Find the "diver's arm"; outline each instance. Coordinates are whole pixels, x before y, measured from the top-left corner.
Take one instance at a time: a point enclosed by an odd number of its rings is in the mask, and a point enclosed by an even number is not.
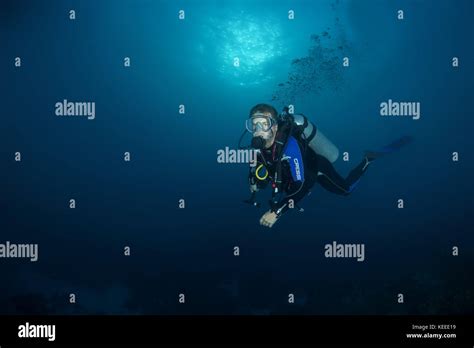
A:
[[[309,188],[304,185],[303,186],[297,193],[296,193],[292,195],[288,195],[277,204],[273,206],[271,210],[276,213],[279,217],[285,213],[290,209],[294,209],[289,206],[295,207],[299,201],[301,201],[309,192]]]

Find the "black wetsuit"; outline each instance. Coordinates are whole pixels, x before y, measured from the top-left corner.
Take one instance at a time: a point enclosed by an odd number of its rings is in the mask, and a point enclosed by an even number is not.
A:
[[[304,183],[302,187],[300,182],[294,182],[292,178],[289,166],[288,161],[282,161],[282,180],[281,189],[287,195],[283,195],[277,204],[273,204],[272,211],[277,212],[281,215],[290,208],[289,201],[293,200],[294,207],[308,194],[316,182],[318,183],[328,191],[345,196],[350,194],[354,189],[361,176],[366,172],[369,162],[366,157],[344,178],[337,172],[330,161],[324,157],[314,152],[307,144],[307,140],[300,136],[300,132],[293,135],[297,140],[302,153],[304,169]],[[264,163],[269,173],[269,178],[265,181],[255,180],[259,189],[266,187],[271,181],[274,176],[277,161],[272,147],[261,152],[260,163]]]

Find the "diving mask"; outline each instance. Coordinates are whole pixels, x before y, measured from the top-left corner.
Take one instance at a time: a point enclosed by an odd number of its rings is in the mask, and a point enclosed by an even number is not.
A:
[[[267,114],[260,113],[256,113],[251,116],[253,117],[246,120],[246,127],[247,131],[251,133],[262,132],[267,132],[271,130],[272,126],[276,123],[274,119],[270,116]]]

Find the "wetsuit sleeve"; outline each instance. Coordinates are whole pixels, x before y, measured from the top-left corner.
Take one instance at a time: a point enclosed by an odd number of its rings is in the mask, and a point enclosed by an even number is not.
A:
[[[280,216],[285,213],[290,209],[294,209],[290,207],[290,203],[293,202],[293,205],[296,206],[298,202],[302,200],[309,192],[312,185],[311,181],[305,181],[302,188],[296,193],[292,195],[289,195],[285,197],[277,204],[272,207],[272,211],[276,213]]]
[[[277,214],[281,215],[287,212],[290,208],[290,203],[293,199],[294,208],[296,208],[299,202],[308,195],[317,181],[318,178],[317,163],[316,157],[308,156],[305,162],[305,177],[303,185],[300,190],[299,188],[293,189],[284,196],[278,203],[271,206],[272,211],[276,212]]]

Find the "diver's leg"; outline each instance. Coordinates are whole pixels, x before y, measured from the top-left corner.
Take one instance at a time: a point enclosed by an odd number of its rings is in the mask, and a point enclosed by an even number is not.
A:
[[[348,187],[344,178],[339,175],[329,160],[322,156],[317,155],[318,169],[317,173],[318,177],[318,181],[322,187],[329,191],[337,194],[346,195],[350,191]]]
[[[385,155],[391,153],[400,149],[413,141],[413,137],[409,136],[403,136],[380,149],[373,151],[366,151],[365,156],[359,165],[356,166],[349,174],[346,179],[342,178],[336,171],[332,165],[332,163],[323,156],[317,155],[316,162],[316,166],[318,169],[318,181],[323,187],[329,191],[344,195],[348,195],[353,191],[360,179],[367,169],[370,163],[376,159]]]
[[[345,179],[339,175],[333,166],[331,162],[324,157],[318,155],[318,182],[327,190],[331,192],[343,195],[347,195],[351,193],[354,189],[360,178],[366,170],[370,162],[365,157],[360,164],[351,171],[346,179]]]

